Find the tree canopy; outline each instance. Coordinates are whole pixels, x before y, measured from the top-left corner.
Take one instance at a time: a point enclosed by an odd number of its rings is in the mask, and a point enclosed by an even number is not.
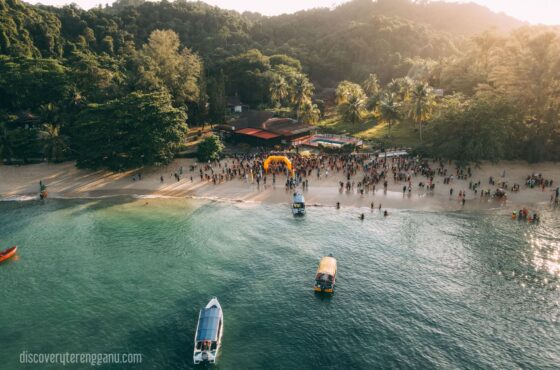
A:
[[[345,121],[355,126],[373,122],[391,127],[408,120],[418,132],[418,144],[428,146],[434,155],[477,159],[518,158],[534,160],[560,160],[560,40],[557,28],[540,26],[528,27],[514,19],[473,4],[458,4],[405,0],[354,0],[331,9],[317,9],[272,17],[224,10],[201,2],[120,0],[110,6],[84,10],[74,5],[61,7],[35,6],[16,0],[0,0],[0,137],[2,157],[7,160],[57,159],[76,158],[83,167],[105,165],[117,168],[169,161],[187,124],[224,123],[228,98],[235,97],[253,109],[269,109],[314,124],[331,108],[321,96],[338,86],[335,112]],[[444,131],[457,132],[452,124],[464,115],[461,132],[476,131],[476,136],[502,132],[505,123],[511,149],[489,152],[471,144],[459,146],[470,154],[459,157],[457,152],[445,149]],[[150,107],[148,116],[161,118],[174,134],[154,137],[171,141],[160,146],[149,140],[151,151],[137,146],[139,138],[160,130],[145,119],[143,107]],[[113,134],[131,133],[124,146],[112,140],[110,149],[100,132]],[[497,118],[497,108],[514,107],[516,112]],[[93,157],[93,147],[104,148],[102,157]],[[475,124],[471,116],[478,113],[484,121]],[[113,111],[118,119],[102,123]],[[139,132],[128,131],[132,121]],[[485,99],[498,105],[483,104]]]
[[[167,164],[172,160],[175,148],[183,141],[187,131],[184,112],[172,106],[170,94],[158,92],[146,94],[138,92],[134,92],[124,97],[101,104],[90,104],[78,115],[76,124],[73,128],[73,147],[77,154],[77,162],[78,166],[91,168],[104,167],[117,170],[156,164]]]

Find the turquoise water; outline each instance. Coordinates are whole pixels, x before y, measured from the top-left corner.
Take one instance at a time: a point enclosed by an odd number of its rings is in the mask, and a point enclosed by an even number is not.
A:
[[[434,213],[394,210],[388,218],[367,210],[365,222],[358,221],[358,210],[309,207],[306,218],[293,218],[288,205],[262,205],[196,202],[188,200],[135,200],[125,198],[95,201],[0,202],[0,246],[19,245],[18,259],[0,265],[0,369],[63,368],[59,366],[19,365],[20,352],[131,352],[143,354],[143,365],[122,368],[161,369],[192,368],[192,346],[198,311],[213,295],[219,298],[225,314],[223,346],[218,369],[243,369],[502,368],[554,368],[560,364],[560,215],[546,212],[540,225],[526,225],[499,213]],[[338,260],[339,273],[335,295],[328,300],[312,293],[313,277],[320,257],[332,252]],[[67,369],[91,367],[66,365]]]

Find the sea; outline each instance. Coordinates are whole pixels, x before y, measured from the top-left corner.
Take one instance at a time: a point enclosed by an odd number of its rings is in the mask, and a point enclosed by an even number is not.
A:
[[[288,204],[266,204],[186,199],[159,199],[128,197],[102,199],[56,199],[0,202],[0,250],[17,244],[17,257],[0,264],[0,369],[184,369],[201,368],[234,369],[560,369],[560,214],[543,210],[539,225],[513,220],[506,211],[433,212],[391,209],[387,218],[376,209],[308,207],[306,217],[293,218]],[[215,296],[224,308],[224,336],[217,366],[193,366],[192,356],[198,312]],[[28,363],[29,354],[141,354],[141,364],[104,363]],[[335,293],[329,297],[315,294],[312,288],[319,259],[331,253],[339,262]]]

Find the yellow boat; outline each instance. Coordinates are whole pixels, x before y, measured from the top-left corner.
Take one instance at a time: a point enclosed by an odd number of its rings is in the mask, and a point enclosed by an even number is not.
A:
[[[331,255],[322,258],[319,264],[316,275],[314,288],[315,292],[324,293],[333,293],[335,284],[337,269],[337,262],[335,258]]]

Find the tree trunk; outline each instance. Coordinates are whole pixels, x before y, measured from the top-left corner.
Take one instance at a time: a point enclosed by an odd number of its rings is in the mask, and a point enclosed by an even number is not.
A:
[[[422,129],[423,122],[421,121],[419,122],[420,136],[420,143],[422,146],[423,142]]]

